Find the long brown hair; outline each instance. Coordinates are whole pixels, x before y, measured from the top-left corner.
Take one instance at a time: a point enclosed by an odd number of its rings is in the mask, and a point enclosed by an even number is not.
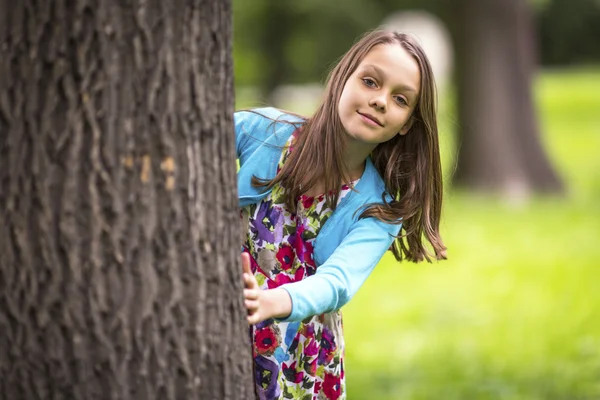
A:
[[[319,182],[324,184],[328,206],[335,209],[342,184],[349,181],[348,169],[343,160],[346,136],[338,113],[338,103],[346,81],[373,47],[382,44],[399,44],[418,62],[421,78],[419,97],[412,115],[412,126],[405,135],[398,134],[392,139],[378,145],[371,154],[373,164],[385,182],[386,191],[393,197],[393,201],[368,205],[359,218],[373,217],[385,222],[395,224],[402,223],[401,233],[394,241],[390,249],[398,260],[418,261],[445,258],[445,248],[439,233],[443,188],[437,125],[437,98],[434,78],[428,59],[420,45],[410,36],[402,33],[383,31],[374,31],[368,33],[355,43],[330,72],[322,101],[313,116],[304,121],[294,144],[294,148],[280,171],[274,179],[265,181],[253,178],[253,185],[270,188],[278,183],[286,189],[286,206],[294,213],[296,209],[296,199]],[[426,248],[423,236],[433,248],[434,255]]]

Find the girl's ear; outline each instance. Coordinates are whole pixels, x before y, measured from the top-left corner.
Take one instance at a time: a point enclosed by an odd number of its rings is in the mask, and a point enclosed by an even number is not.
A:
[[[415,118],[411,116],[409,120],[401,129],[399,133],[401,135],[405,135],[409,131],[413,124],[414,119]]]

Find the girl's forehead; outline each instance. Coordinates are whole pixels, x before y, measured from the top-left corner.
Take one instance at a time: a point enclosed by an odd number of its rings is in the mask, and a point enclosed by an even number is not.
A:
[[[381,44],[375,46],[368,52],[360,63],[358,68],[359,72],[369,72],[378,75],[381,79],[391,81],[399,85],[408,87],[417,92],[420,87],[420,69],[419,64],[415,58],[405,49],[398,43],[392,44]]]

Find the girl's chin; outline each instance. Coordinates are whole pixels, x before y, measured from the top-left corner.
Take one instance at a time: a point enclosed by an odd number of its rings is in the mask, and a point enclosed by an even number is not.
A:
[[[373,147],[380,143],[381,141],[376,137],[360,132],[362,133],[347,133],[347,135],[350,139],[351,141]]]

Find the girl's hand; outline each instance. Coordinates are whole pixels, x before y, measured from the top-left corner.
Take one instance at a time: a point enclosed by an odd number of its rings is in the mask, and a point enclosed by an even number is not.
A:
[[[254,275],[251,270],[250,263],[250,257],[248,253],[244,252],[242,254],[243,279],[245,288],[244,291],[244,300],[248,315],[247,320],[249,324],[256,324],[262,321],[259,311],[260,306],[261,290]]]
[[[244,252],[242,256],[243,277],[245,289],[244,290],[244,301],[248,314],[247,319],[248,323],[254,325],[270,318],[283,318],[289,316],[292,310],[292,301],[287,291],[280,288],[265,290],[261,290],[254,275],[251,270],[250,263],[250,257],[248,253]]]

